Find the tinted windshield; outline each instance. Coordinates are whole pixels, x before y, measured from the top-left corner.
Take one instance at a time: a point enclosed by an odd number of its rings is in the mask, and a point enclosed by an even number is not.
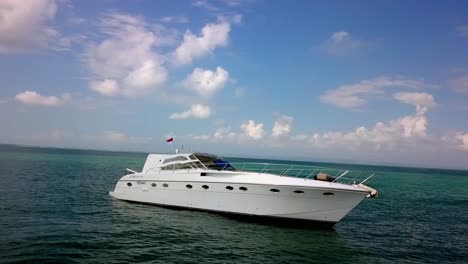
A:
[[[236,169],[227,161],[226,161],[219,157],[212,155],[204,155],[196,154],[198,155],[194,155],[203,163],[203,165],[210,169],[221,170],[230,170],[232,171]]]

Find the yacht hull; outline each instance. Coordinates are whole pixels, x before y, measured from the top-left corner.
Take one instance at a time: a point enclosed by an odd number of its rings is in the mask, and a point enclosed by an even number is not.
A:
[[[129,186],[127,181],[119,181],[114,191],[108,194],[118,199],[126,201],[197,210],[201,210],[233,215],[241,219],[279,222],[296,222],[296,224],[329,227],[338,222],[365,198],[366,192],[321,188],[313,188],[305,186],[283,186],[262,184],[222,183],[214,182],[208,183],[204,182],[164,181],[138,181]]]

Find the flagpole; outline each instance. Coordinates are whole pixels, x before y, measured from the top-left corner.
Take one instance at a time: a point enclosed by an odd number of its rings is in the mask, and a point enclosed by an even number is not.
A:
[[[165,141],[170,144],[171,152],[174,153],[173,147],[172,142],[173,144],[173,137],[170,138]]]

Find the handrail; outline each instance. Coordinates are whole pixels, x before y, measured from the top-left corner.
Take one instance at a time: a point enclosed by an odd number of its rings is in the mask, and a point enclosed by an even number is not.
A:
[[[349,171],[348,169],[347,171],[346,171],[335,179],[332,181],[335,182],[343,176],[347,174]]]
[[[296,164],[272,163],[240,162],[236,162],[221,164],[202,164],[204,167],[200,167],[195,163],[195,167],[190,165],[190,162],[181,162],[178,164],[189,163],[190,168],[176,169],[175,163],[170,170],[163,170],[166,172],[180,173],[197,171],[204,172],[231,171],[232,166],[234,167],[236,172],[252,172],[260,174],[270,173],[275,175],[292,177],[303,178],[308,181],[312,176],[316,176],[320,173],[324,173],[331,176],[333,180],[330,182],[337,182],[349,184],[354,184],[369,174],[371,175],[360,182],[362,184],[374,178],[376,174],[369,171],[358,171],[344,170],[335,168]],[[156,170],[158,172],[162,172],[161,167],[153,167],[146,171],[145,173]]]

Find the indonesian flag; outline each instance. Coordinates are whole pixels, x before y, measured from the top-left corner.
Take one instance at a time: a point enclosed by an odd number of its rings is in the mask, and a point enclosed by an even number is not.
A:
[[[173,142],[173,137],[172,137],[168,139],[165,141],[169,143]]]

